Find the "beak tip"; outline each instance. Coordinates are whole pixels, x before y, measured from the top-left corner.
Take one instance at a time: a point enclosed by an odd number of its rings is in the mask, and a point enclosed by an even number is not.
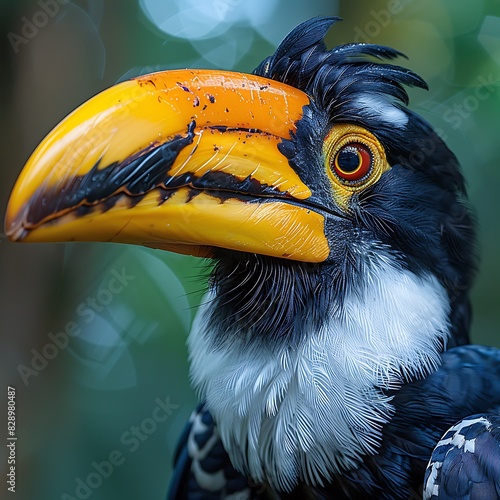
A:
[[[5,234],[11,242],[21,241],[25,238],[28,233],[24,226],[23,221],[25,218],[26,209],[16,213],[11,209],[10,204],[7,208],[4,223],[4,228]]]
[[[5,227],[5,234],[9,240],[13,242],[22,241],[26,233],[26,231],[21,227],[12,227],[12,223],[9,227],[6,222]]]

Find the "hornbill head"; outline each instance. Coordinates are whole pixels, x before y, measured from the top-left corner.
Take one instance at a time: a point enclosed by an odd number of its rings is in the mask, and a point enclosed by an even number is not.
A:
[[[377,453],[384,425],[392,416],[391,393],[405,382],[426,376],[439,365],[442,349],[466,342],[469,317],[467,295],[474,269],[474,224],[466,204],[464,182],[455,157],[428,123],[404,107],[409,99],[402,85],[426,88],[423,79],[405,68],[382,62],[403,55],[391,48],[369,44],[346,44],[328,51],[322,39],[336,18],[317,18],[299,25],[251,75],[209,70],[168,71],[142,76],[117,85],[92,98],[62,121],[38,146],[18,179],[7,210],[6,233],[14,241],[112,241],[138,244],[215,259],[209,298],[200,310],[189,340],[193,380],[218,424],[223,442],[236,468],[280,490],[290,490],[301,480],[317,485],[343,469],[354,468],[363,455]]]

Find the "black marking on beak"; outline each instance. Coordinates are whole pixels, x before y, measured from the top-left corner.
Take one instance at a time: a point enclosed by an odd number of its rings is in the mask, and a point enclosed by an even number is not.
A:
[[[193,142],[196,122],[192,121],[188,126],[186,136],[179,135],[162,145],[152,144],[134,155],[121,162],[115,162],[101,169],[99,160],[88,173],[68,180],[65,184],[50,188],[42,185],[34,194],[30,203],[27,223],[31,225],[38,225],[55,214],[78,208],[77,215],[83,215],[89,211],[82,207],[104,202],[105,211],[111,209],[124,193],[131,197],[132,206],[138,203],[146,193],[161,183],[166,171],[172,166],[181,151]]]
[[[186,172],[170,177],[168,173],[181,151],[194,142],[196,123],[193,119],[188,125],[186,135],[178,135],[164,144],[152,144],[121,162],[114,162],[102,168],[100,159],[87,174],[67,179],[64,183],[49,187],[42,185],[33,195],[27,215],[26,225],[36,226],[73,210],[76,216],[85,216],[98,210],[104,212],[110,209],[125,197],[130,208],[138,204],[148,192],[154,189],[159,190],[158,205],[162,204],[181,187],[190,187],[187,202],[203,191],[209,192],[223,202],[229,198],[238,198],[252,203],[261,198],[275,198],[294,199],[291,195],[249,176],[243,179],[229,173],[218,171],[208,171],[199,176],[192,172]],[[248,135],[265,133],[256,129],[230,129],[226,127],[208,126],[222,133],[230,130],[246,132]]]

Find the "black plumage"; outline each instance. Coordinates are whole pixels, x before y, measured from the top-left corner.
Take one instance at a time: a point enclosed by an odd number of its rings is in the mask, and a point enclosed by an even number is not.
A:
[[[475,221],[466,201],[465,183],[455,156],[428,123],[404,106],[409,102],[404,86],[427,87],[424,81],[410,70],[384,62],[403,55],[391,48],[368,44],[347,44],[328,51],[322,39],[337,18],[317,18],[299,25],[253,73],[293,85],[307,94],[311,101],[290,140],[284,140],[279,149],[313,193],[307,202],[327,214],[326,231],[336,235],[329,260],[320,264],[307,264],[256,255],[218,250],[211,285],[216,294],[210,320],[220,326],[214,348],[244,335],[249,341],[273,346],[286,344],[292,349],[302,344],[304,332],[327,323],[331,303],[341,311],[346,294],[355,292],[365,277],[364,261],[352,250],[362,242],[376,242],[370,252],[382,247],[400,267],[420,276],[433,275],[445,289],[449,302],[449,339],[442,344],[441,366],[431,373],[422,370],[423,377],[409,376],[398,390],[380,389],[390,399],[394,409],[389,422],[383,427],[381,444],[375,453],[366,455],[355,467],[337,474],[324,484],[301,484],[292,491],[273,492],[283,498],[310,496],[314,498],[419,498],[427,486],[426,498],[500,498],[500,450],[498,409],[500,404],[500,353],[497,349],[467,345],[470,320],[469,290],[476,271]],[[192,419],[204,419],[213,439],[207,450],[207,442],[198,442],[200,429],[191,422],[180,444],[177,456],[176,479],[170,493],[172,498],[219,498],[236,491],[228,484],[237,485],[243,498],[265,496],[269,491],[265,484],[255,484],[232,468],[217,433],[217,424],[207,415],[208,407],[201,405]],[[342,122],[366,127],[383,145],[391,168],[374,184],[351,197],[348,212],[337,207],[323,167],[323,143],[331,127]],[[221,477],[220,488],[209,493],[196,479],[192,466],[200,460],[196,453],[203,454],[207,470],[217,464]],[[466,450],[456,441],[448,440],[445,433],[460,420],[474,415],[470,429],[465,426],[464,440],[470,445]],[[425,473],[431,454],[435,464],[452,459],[432,474],[432,463]],[[472,452],[472,443],[483,444],[482,452]],[[477,425],[476,418],[485,418],[492,426]],[[395,117],[396,127],[387,117]]]

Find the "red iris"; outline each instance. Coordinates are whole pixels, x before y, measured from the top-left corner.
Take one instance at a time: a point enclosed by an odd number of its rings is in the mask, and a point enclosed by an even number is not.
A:
[[[335,173],[340,179],[355,183],[362,180],[370,173],[373,165],[373,155],[369,147],[364,144],[356,142],[345,144],[336,154],[333,163],[332,168]]]

